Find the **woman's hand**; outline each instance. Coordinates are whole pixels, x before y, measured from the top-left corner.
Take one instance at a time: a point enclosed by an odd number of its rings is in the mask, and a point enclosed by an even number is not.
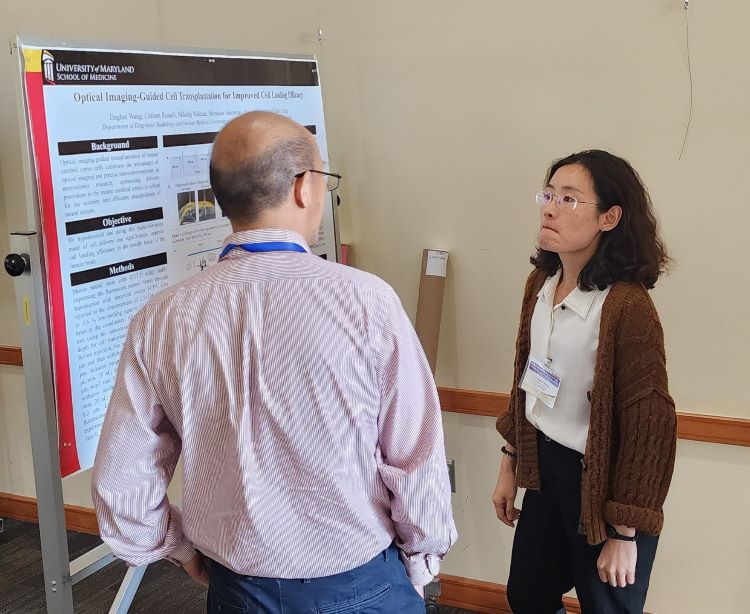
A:
[[[520,515],[520,510],[514,506],[517,493],[517,489],[515,481],[515,461],[504,454],[501,464],[500,470],[496,487],[492,497],[498,519],[509,527],[514,527],[516,521]]]
[[[600,554],[597,565],[598,573],[602,582],[607,582],[613,587],[624,587],[635,582],[635,570],[637,559],[637,545],[635,541],[631,542],[609,538],[606,542]],[[627,529],[622,527],[616,527],[617,531],[627,535]]]

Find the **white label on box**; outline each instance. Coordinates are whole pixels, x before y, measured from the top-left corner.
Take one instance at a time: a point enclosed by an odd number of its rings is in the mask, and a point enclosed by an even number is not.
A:
[[[426,269],[426,275],[433,276],[446,277],[448,257],[448,252],[437,250],[429,250],[428,253]]]

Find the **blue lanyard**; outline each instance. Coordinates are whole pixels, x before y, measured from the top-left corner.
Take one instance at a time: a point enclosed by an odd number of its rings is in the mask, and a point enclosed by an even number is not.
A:
[[[223,249],[218,260],[222,260],[228,253],[237,248],[253,253],[276,252],[280,252],[284,251],[291,252],[307,253],[307,250],[299,244],[291,242],[263,242],[259,243],[229,244]]]

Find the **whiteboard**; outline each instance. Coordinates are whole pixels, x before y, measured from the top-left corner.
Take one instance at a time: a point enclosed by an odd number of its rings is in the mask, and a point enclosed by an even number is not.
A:
[[[270,57],[232,53],[108,48],[20,42],[21,70],[44,247],[62,476],[91,467],[129,321],[137,310],[155,293],[216,263],[223,240],[232,231],[209,186],[208,168],[214,137],[227,121],[247,111],[262,110],[285,114],[308,128],[315,136],[321,152],[328,152],[317,62],[312,57]],[[338,258],[333,200],[329,201],[313,252],[332,261]]]

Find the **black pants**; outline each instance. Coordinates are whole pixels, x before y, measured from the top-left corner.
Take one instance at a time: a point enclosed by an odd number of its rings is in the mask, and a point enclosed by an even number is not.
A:
[[[578,532],[581,508],[580,495],[582,455],[551,440],[540,433],[538,438],[541,491],[526,491],[514,539],[510,575],[508,585],[508,598],[514,614],[555,614],[563,608],[562,595],[575,587],[583,614],[642,614],[659,537],[639,535],[637,541],[636,584],[614,588],[598,579],[597,562],[603,545],[592,546],[587,543],[586,537]]]

